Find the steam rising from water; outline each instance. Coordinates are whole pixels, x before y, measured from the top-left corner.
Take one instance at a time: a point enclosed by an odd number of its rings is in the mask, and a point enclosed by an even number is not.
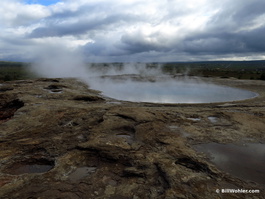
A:
[[[135,64],[131,63],[109,66],[89,65],[85,63],[82,56],[77,52],[73,50],[71,51],[66,48],[57,47],[53,46],[51,49],[50,47],[44,48],[37,54],[38,62],[33,65],[33,70],[42,76],[55,78],[56,77],[75,77],[80,79],[87,83],[90,88],[102,91],[103,95],[113,98],[121,100],[140,102],[171,103],[201,103],[218,102],[233,101],[256,97],[255,93],[243,90],[206,83],[197,78],[190,78],[184,75],[176,75],[173,79],[173,77],[162,73],[161,66],[151,67],[145,64]]]
[[[55,45],[44,45],[41,49],[37,49],[35,58],[36,56],[36,61],[32,66],[32,71],[38,74],[38,75],[50,78],[57,78],[74,77],[78,78],[87,79],[89,73],[86,67],[85,62],[83,59],[82,55],[78,52],[74,50],[71,50],[63,46],[59,46],[54,44]]]

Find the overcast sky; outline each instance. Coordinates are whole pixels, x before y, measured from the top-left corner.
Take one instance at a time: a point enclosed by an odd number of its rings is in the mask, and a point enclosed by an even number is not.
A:
[[[54,49],[66,49],[73,52],[83,54],[88,62],[148,62],[218,60],[250,60],[265,59],[265,0],[259,0],[167,0],[72,0],[1,0],[0,13],[0,60],[34,60],[41,53]]]

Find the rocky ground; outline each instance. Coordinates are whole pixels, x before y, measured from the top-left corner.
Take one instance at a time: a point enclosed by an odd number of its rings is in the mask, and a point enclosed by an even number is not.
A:
[[[258,97],[244,101],[206,104],[160,104],[124,102],[104,97],[97,91],[89,89],[85,84],[73,79],[38,79],[5,83],[0,86],[0,158],[1,165],[0,176],[0,198],[6,199],[10,198],[21,199],[27,198],[50,199],[56,198],[71,199],[85,198],[110,199],[138,199],[153,198],[157,199],[194,198],[264,198],[264,184],[244,180],[219,169],[206,155],[195,150],[194,146],[204,143],[233,143],[237,144],[252,143],[265,143],[265,81],[222,79],[212,79],[216,83],[247,89],[259,93]],[[260,189],[260,194],[219,194],[215,191],[222,188],[249,189]]]

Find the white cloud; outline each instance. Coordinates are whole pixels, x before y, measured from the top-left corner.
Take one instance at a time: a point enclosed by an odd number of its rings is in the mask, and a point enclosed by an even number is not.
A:
[[[37,20],[39,20],[46,17],[50,15],[50,11],[44,6],[36,4],[31,5],[27,5],[23,4],[19,1],[13,0],[3,0],[1,1],[0,14],[0,19],[2,23],[1,24],[8,27],[14,27],[18,26],[29,25]]]
[[[66,48],[83,50],[87,57],[93,57],[94,61],[102,59],[116,61],[127,59],[138,61],[157,59],[175,61],[184,58],[188,59],[212,58],[230,57],[229,54],[235,57],[242,58],[242,53],[253,54],[253,58],[261,56],[254,56],[265,52],[265,45],[256,40],[264,35],[265,25],[265,2],[261,0],[246,1],[236,0],[232,2],[227,0],[221,1],[199,0],[166,0],[156,1],[148,0],[144,1],[138,0],[74,0],[65,0],[52,5],[46,6],[35,4],[23,4],[23,0],[2,0],[0,10],[0,26],[2,30],[0,38],[1,50],[1,58],[5,57],[4,49],[12,48],[14,57],[23,55],[22,51],[37,48],[46,43],[57,43]],[[19,41],[17,46],[12,40]]]

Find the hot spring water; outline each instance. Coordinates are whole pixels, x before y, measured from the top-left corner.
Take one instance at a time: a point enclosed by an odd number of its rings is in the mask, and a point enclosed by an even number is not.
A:
[[[102,94],[108,97],[120,100],[136,102],[170,103],[201,103],[222,102],[235,101],[247,99],[257,96],[256,93],[245,90],[224,86],[217,85],[200,81],[195,79],[182,79],[162,78],[153,78],[149,79],[143,78],[128,78],[126,79],[121,76],[116,78],[110,77],[104,78],[96,83],[92,84],[91,88],[96,89],[102,91]]]

